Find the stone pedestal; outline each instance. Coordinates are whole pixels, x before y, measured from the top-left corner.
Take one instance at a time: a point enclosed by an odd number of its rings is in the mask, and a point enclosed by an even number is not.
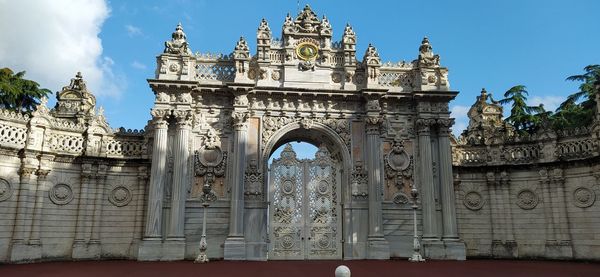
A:
[[[506,242],[498,241],[492,241],[492,256],[495,258],[510,258],[508,259],[517,258],[518,256],[518,247],[515,241],[504,241]]]
[[[138,250],[137,257],[139,261],[156,261],[161,260],[162,254],[162,241],[159,239],[145,239],[140,242]]]
[[[377,237],[379,238],[368,238],[367,245],[367,259],[385,260],[390,259],[390,249],[388,241],[381,237]]]
[[[99,259],[101,256],[101,247],[100,243],[91,243],[79,242],[75,242],[73,246],[72,257],[74,259],[86,260],[87,259],[92,260]]]
[[[24,263],[36,261],[42,259],[42,249],[40,244],[28,244],[21,242],[14,242],[11,249],[10,262],[13,263]]]
[[[229,237],[225,240],[224,247],[224,260],[246,260],[246,245],[244,237]]]
[[[168,261],[183,260],[185,253],[185,239],[181,238],[171,238],[173,239],[168,239],[163,242],[162,249],[162,254],[161,261]]]
[[[552,259],[572,259],[573,257],[573,253],[571,244],[568,242],[547,242],[545,246],[545,258]]]
[[[457,240],[426,240],[422,240],[423,251],[425,258],[429,259],[452,260],[466,260],[466,248],[464,242]]]

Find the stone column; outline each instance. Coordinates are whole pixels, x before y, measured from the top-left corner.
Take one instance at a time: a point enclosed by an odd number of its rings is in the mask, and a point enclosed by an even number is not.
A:
[[[139,260],[157,260],[161,258],[162,254],[161,248],[162,234],[161,225],[162,227],[162,206],[164,187],[164,179],[166,172],[167,140],[168,125],[167,118],[170,114],[170,110],[156,109],[152,110],[154,130],[154,139],[153,144],[151,172],[148,197],[147,204],[148,202],[144,232],[144,238],[139,248],[138,257]]]
[[[439,149],[438,149],[440,177],[442,208],[443,226],[443,240],[457,240],[459,237],[457,227],[455,205],[455,198],[453,186],[452,163],[452,153],[449,136],[450,128],[454,124],[454,119],[438,119],[438,137]]]
[[[417,119],[416,124],[418,136],[419,158],[419,178],[421,183],[422,199],[423,231],[423,239],[426,240],[438,239],[436,232],[436,227],[437,223],[436,219],[435,202],[433,178],[431,141],[430,134],[431,136],[430,127],[436,121],[432,119]]]
[[[247,130],[247,122],[248,114],[247,110],[238,106],[232,115],[233,119],[234,135],[232,155],[232,175],[230,179],[231,183],[231,203],[229,233],[224,245],[224,258],[227,260],[246,260],[246,255],[243,220],[244,216],[244,179],[246,164]],[[235,102],[239,106],[247,105],[247,99],[245,95],[238,95]]]
[[[383,234],[382,206],[383,182],[382,177],[383,171],[382,164],[383,156],[381,150],[380,127],[381,129],[382,119],[380,115],[380,107],[378,98],[370,98],[367,102],[366,134],[366,163],[368,187],[369,228],[367,242],[367,257],[370,259],[389,259],[389,245]]]
[[[244,178],[246,166],[247,131],[248,107],[247,90],[242,89],[238,91],[234,91],[234,110],[232,117],[234,131],[232,155],[232,166],[230,182],[231,182],[231,205],[229,227],[229,233],[224,245],[224,258],[227,260],[246,260],[246,255],[243,223],[244,213]]]
[[[189,146],[189,136],[191,128],[192,115],[190,110],[175,110],[173,114],[176,120],[176,133],[173,148],[174,161],[173,170],[173,182],[170,215],[170,220],[168,230],[168,239],[169,245],[167,253],[169,255],[168,259],[183,259],[185,248],[184,226],[185,204],[187,193],[187,187],[189,180],[188,176]]]

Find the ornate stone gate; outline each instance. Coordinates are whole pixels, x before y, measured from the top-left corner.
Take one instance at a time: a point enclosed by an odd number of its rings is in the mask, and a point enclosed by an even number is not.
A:
[[[275,211],[275,201],[269,198],[268,159],[276,148],[290,141],[302,140],[317,145],[325,145],[337,167],[336,213],[338,226],[326,248],[336,249],[335,253],[314,252],[310,245],[326,242],[302,228],[300,239],[311,240],[304,252],[279,256],[285,258],[309,258],[386,259],[392,256],[409,256],[412,250],[411,217],[409,190],[415,185],[423,196],[419,203],[425,256],[440,258],[464,258],[464,245],[457,236],[453,198],[450,147],[448,133],[453,121],[449,118],[448,103],[458,93],[449,89],[446,68],[442,67],[427,38],[423,39],[416,60],[409,62],[383,63],[374,45],[368,45],[361,61],[356,58],[356,36],[350,24],[345,27],[340,41],[334,41],[332,27],[326,17],[319,18],[307,5],[295,18],[285,16],[280,39],[275,38],[266,19],[260,22],[257,32],[256,54],[252,56],[246,39],[240,38],[231,54],[223,55],[192,53],[182,26],[178,25],[170,40],[165,43],[164,53],[157,57],[156,78],[148,81],[156,97],[148,132],[152,146],[152,165],[144,237],[137,255],[142,260],[195,258],[199,239],[202,187],[208,184],[215,198],[208,211],[208,256],[237,260],[254,259],[261,260],[276,257],[277,245],[287,245],[282,234],[279,241],[269,229],[270,211]],[[299,203],[306,212],[311,203]]]
[[[325,146],[321,146],[312,160],[298,160],[292,146],[287,144],[281,154],[280,158],[274,160],[270,168],[269,197],[271,205],[269,211],[269,226],[270,234],[269,259],[338,259],[342,258],[341,213],[339,192],[340,190],[340,172],[339,163],[332,158],[330,152]]]

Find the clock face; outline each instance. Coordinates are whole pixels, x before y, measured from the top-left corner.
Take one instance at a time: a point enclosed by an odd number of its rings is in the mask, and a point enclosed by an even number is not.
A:
[[[298,45],[296,49],[296,52],[299,58],[303,60],[315,60],[318,54],[318,47],[312,43],[306,42]]]

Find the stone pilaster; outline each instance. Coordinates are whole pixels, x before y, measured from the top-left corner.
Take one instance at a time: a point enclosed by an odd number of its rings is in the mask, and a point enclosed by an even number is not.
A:
[[[442,210],[443,228],[443,233],[442,237],[444,241],[445,254],[445,258],[463,260],[466,258],[466,251],[464,242],[459,239],[455,205],[456,198],[454,193],[452,167],[452,153],[449,136],[450,128],[454,124],[454,119],[437,119],[438,129],[438,150],[440,177],[440,186]]]
[[[423,240],[431,240],[440,239],[436,233],[437,222],[435,212],[435,200],[433,178],[432,158],[431,135],[431,126],[435,123],[435,119],[417,119],[416,124],[418,137],[419,159],[419,177],[421,184],[422,198],[423,230]]]
[[[176,110],[172,113],[176,120],[176,133],[173,148],[174,157],[173,174],[173,184],[171,196],[170,222],[169,222],[167,239],[165,247],[169,251],[165,251],[163,258],[171,260],[179,260],[183,259],[185,250],[184,225],[185,207],[185,203],[187,196],[187,187],[189,179],[188,173],[189,149],[189,136],[191,128],[192,114],[190,110]]]
[[[170,113],[170,110],[158,109],[153,109],[152,114],[154,118],[154,135],[150,181],[148,193],[148,201],[144,232],[144,237],[138,251],[138,260],[157,260],[161,258],[162,254],[162,204],[166,171],[166,164],[168,132],[168,124],[167,119]]]
[[[36,246],[41,248],[40,231],[42,215],[45,199],[45,190],[47,177],[50,172],[50,169],[46,167],[41,168],[36,171],[37,179],[37,186],[35,200],[35,205],[33,213],[31,232],[29,239],[29,243]]]
[[[236,93],[234,104],[234,111],[232,116],[234,132],[232,156],[233,167],[232,174],[230,179],[232,184],[231,191],[231,203],[230,218],[229,233],[224,245],[224,258],[227,260],[246,260],[246,255],[243,220],[244,216],[244,180],[246,164],[247,130],[247,122],[248,116],[247,107],[248,101],[245,93]]]
[[[148,168],[145,166],[139,166],[138,169],[138,181],[137,188],[136,207],[135,218],[134,231],[132,234],[132,240],[130,248],[130,255],[137,257],[137,250],[139,246],[141,240],[143,236],[143,225],[144,221],[143,217],[144,213],[144,199],[147,194],[148,174]]]
[[[369,225],[367,243],[367,257],[370,259],[389,259],[390,254],[389,244],[385,238],[383,232],[382,206],[383,186],[382,174],[383,170],[382,165],[383,156],[381,150],[381,141],[380,137],[381,127],[383,120],[380,114],[380,109],[379,98],[367,97],[367,116],[365,120],[366,134],[366,163],[368,186],[368,211]]]
[[[92,169],[92,164],[88,162],[84,162],[81,166],[81,175],[80,173],[81,187],[78,203],[78,210],[76,228],[75,238],[73,246],[72,255],[72,259],[87,259],[91,258],[87,248],[90,238],[92,226],[92,219],[94,199],[93,194],[94,189],[91,182],[93,176]]]
[[[19,173],[20,177],[20,183],[18,191],[18,198],[16,218],[10,252],[10,262],[17,262],[31,260],[36,260],[41,258],[41,254],[38,247],[32,247],[29,243],[34,206],[34,199],[37,187],[35,178],[33,178],[38,167],[38,161],[35,153],[25,152],[22,156],[22,161]]]
[[[545,248],[545,256],[549,258],[560,259],[573,259],[573,250],[569,232],[568,221],[568,215],[565,203],[569,200],[565,198],[564,189],[564,181],[563,170],[559,168],[556,168],[548,172],[548,196],[551,198],[546,198],[551,207],[552,224],[549,224],[553,230],[553,240],[547,240]]]

